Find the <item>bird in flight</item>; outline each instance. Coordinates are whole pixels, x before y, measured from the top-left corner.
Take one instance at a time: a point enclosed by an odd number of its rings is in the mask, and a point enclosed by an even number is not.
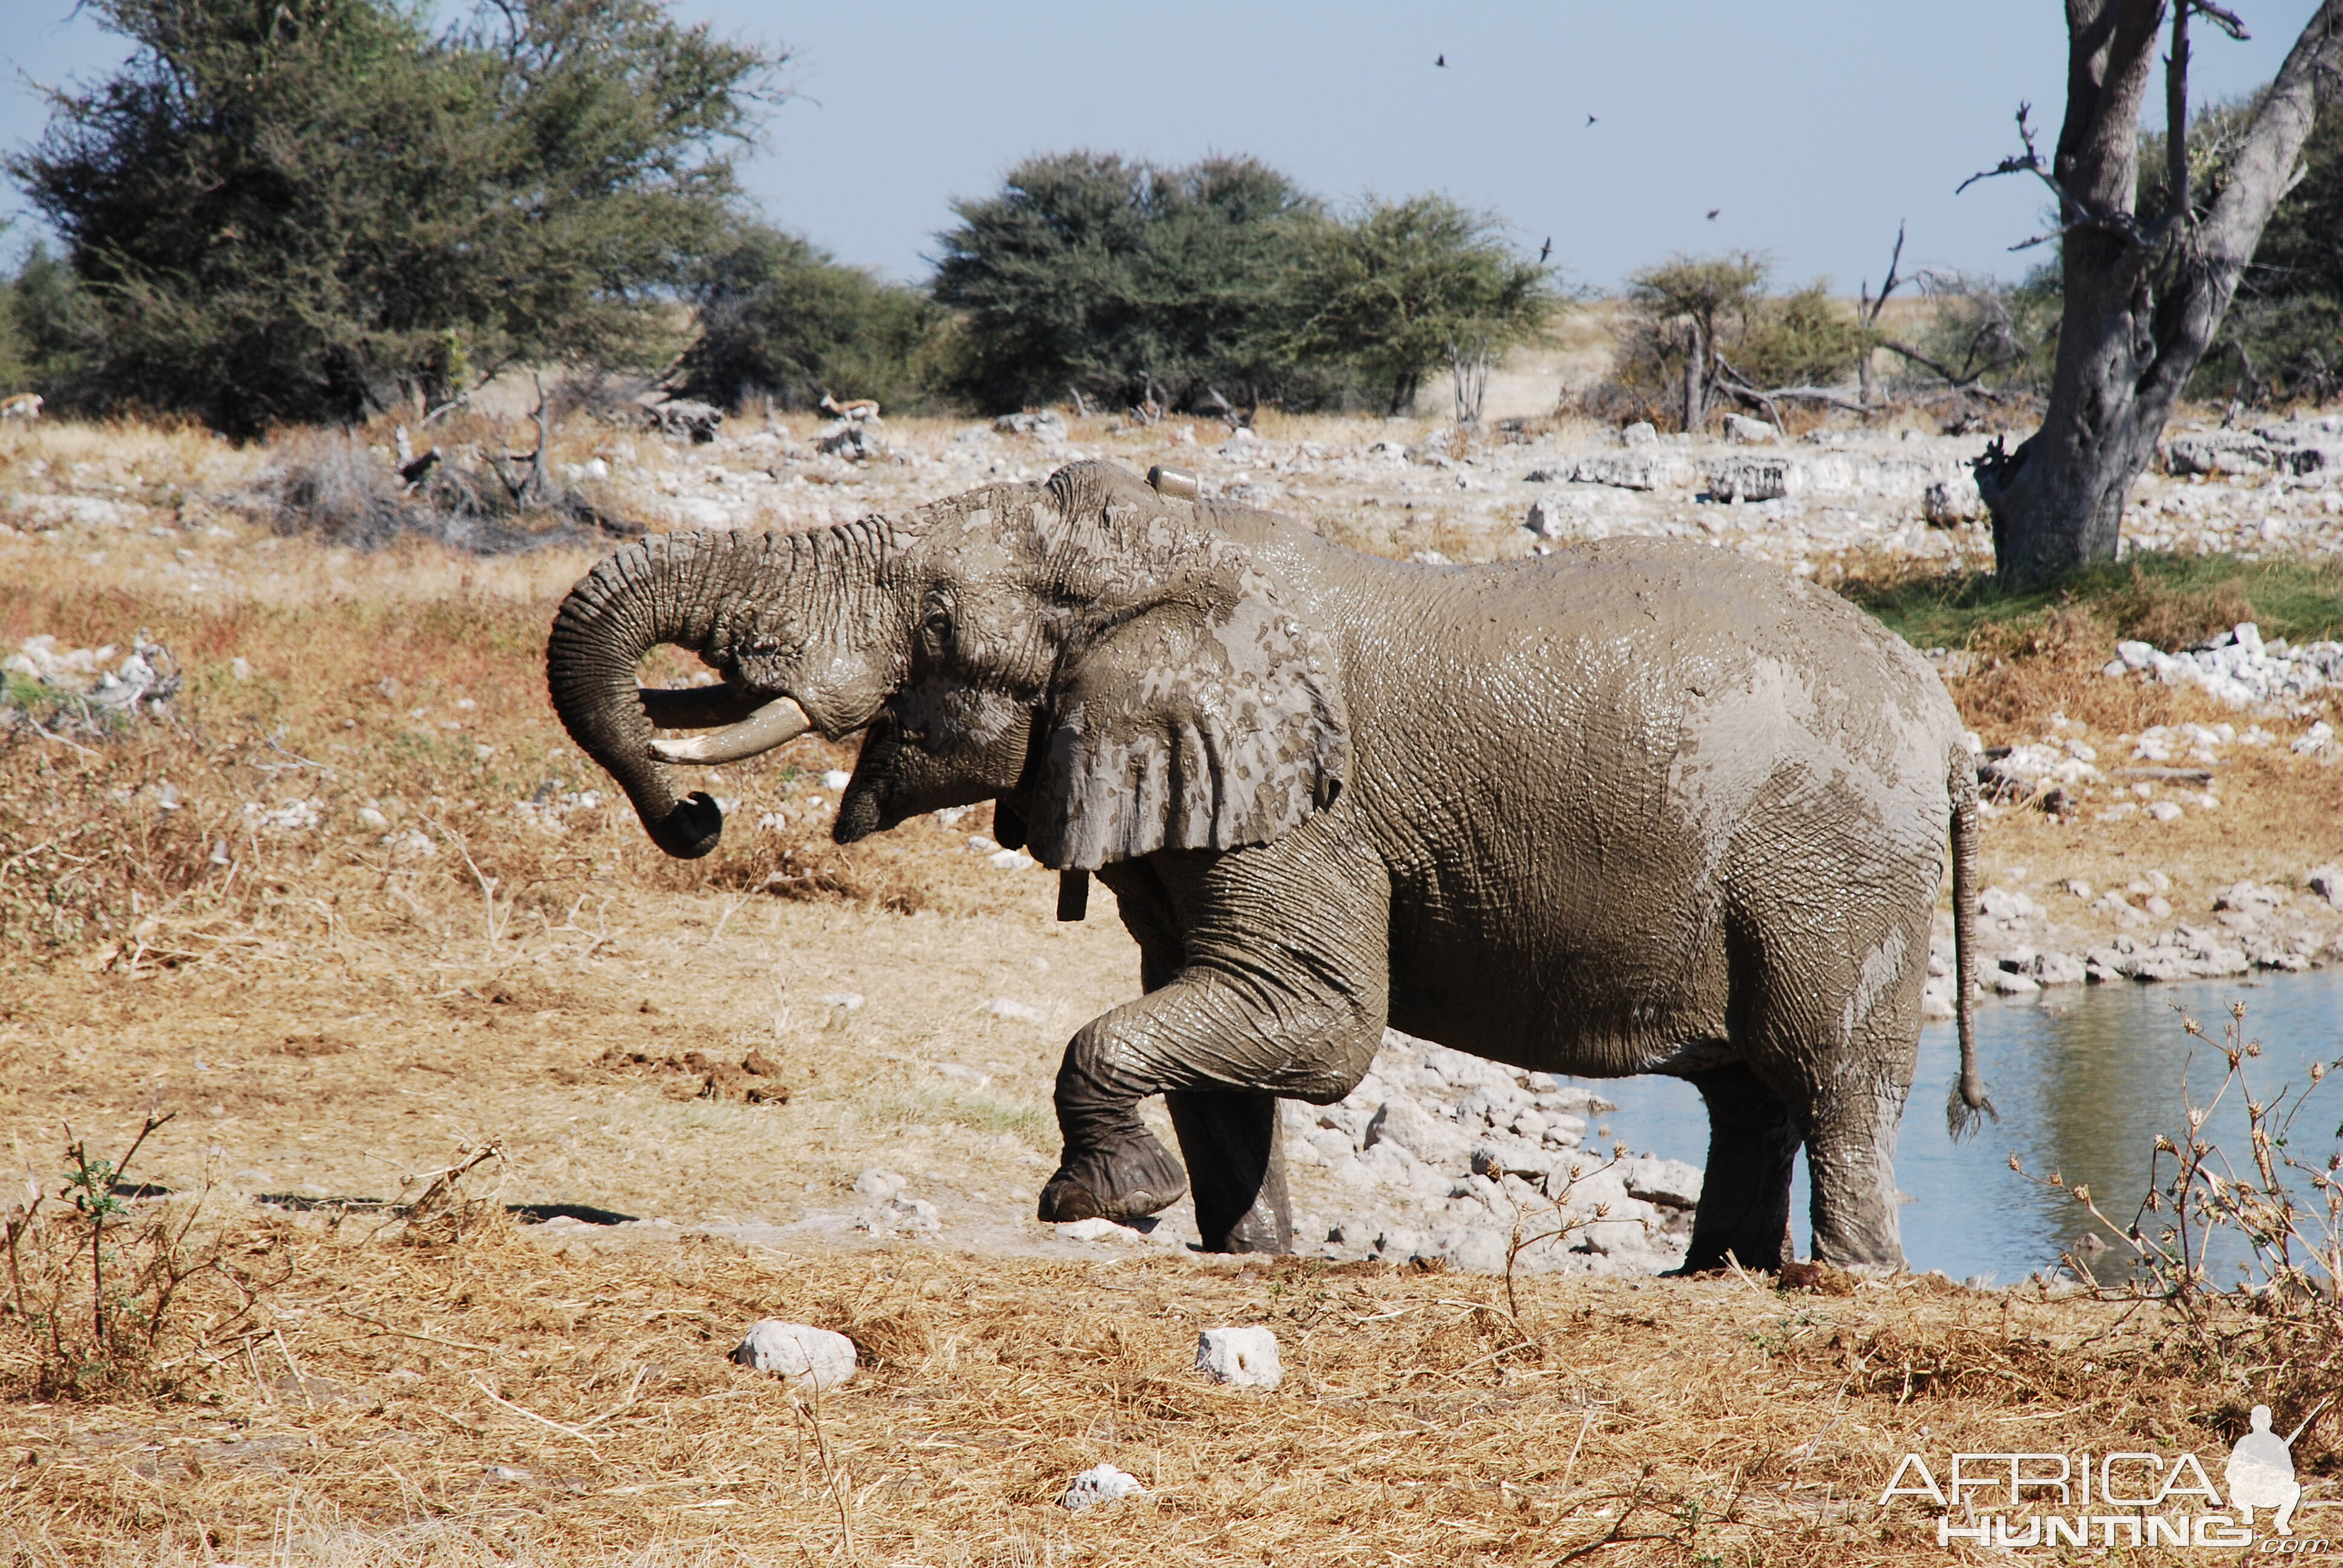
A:
[[[1708,220],[1713,221],[1716,219],[1721,212],[1721,208],[1714,208],[1707,211],[1706,216]]]
[[[1597,116],[1591,113],[1587,115],[1585,123],[1587,126],[1592,126],[1597,123]]]
[[[1444,51],[1437,55],[1435,62],[1436,66],[1445,69],[1447,63],[1445,59]]]
[[[1538,260],[1541,265],[1546,264],[1554,246],[1550,236],[1544,240],[1539,254]]]

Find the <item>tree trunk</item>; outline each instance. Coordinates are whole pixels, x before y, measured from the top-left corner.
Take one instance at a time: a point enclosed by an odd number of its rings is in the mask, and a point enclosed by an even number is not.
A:
[[[1683,427],[1686,434],[1696,434],[1704,426],[1705,417],[1704,374],[1707,346],[1697,319],[1692,323],[1683,387]]]
[[[2240,146],[2227,184],[2202,213],[2190,212],[2185,178],[2171,182],[2175,212],[2147,226],[2134,217],[2139,117],[2166,18],[2166,0],[2066,0],[2070,48],[2067,109],[2049,176],[2059,196],[2064,304],[2052,386],[2041,428],[2011,453],[1996,441],[1976,466],[1979,487],[1992,516],[1998,572],[2013,581],[2033,582],[2116,558],[2123,505],[2153,457],[2160,430],[2217,327],[2270,213],[2296,179],[2298,155],[2314,122],[2318,73],[2343,60],[2343,0],[2325,0],[2293,46]],[[2186,158],[2186,15],[2175,25],[2167,103],[2182,123],[2167,133]]]

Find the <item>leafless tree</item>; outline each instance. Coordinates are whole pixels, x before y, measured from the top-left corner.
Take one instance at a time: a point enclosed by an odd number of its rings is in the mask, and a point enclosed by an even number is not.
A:
[[[1480,427],[1487,387],[1495,356],[1487,337],[1477,337],[1462,344],[1453,339],[1448,342],[1445,357],[1451,371],[1453,387],[1454,423],[1459,429]]]
[[[1906,226],[1900,222],[1883,286],[1875,297],[1871,293],[1866,280],[1863,286],[1859,318],[1867,337],[1881,347],[1891,347],[1881,340],[1880,319],[1890,295],[1910,280],[1899,275],[1901,254],[1906,239]],[[1874,401],[1873,350],[1866,347],[1858,360],[1859,392],[1858,402],[1867,408]]]
[[[1977,482],[1993,517],[1997,568],[2009,579],[2032,582],[2115,557],[2124,501],[2149,462],[2165,420],[2214,336],[2273,209],[2300,176],[2299,156],[2314,123],[2321,76],[2343,63],[2343,0],[2321,0],[2251,118],[2225,183],[2214,193],[2190,189],[2187,136],[2190,21],[2200,16],[2234,38],[2247,35],[2238,17],[2207,0],[2066,0],[2069,56],[2066,115],[2052,157],[2038,155],[2026,106],[2017,115],[2021,150],[1985,175],[2031,174],[2056,200],[2056,228],[2025,244],[2060,244],[2064,314],[2043,425],[2012,452],[1996,439],[1976,464]],[[2168,166],[2166,209],[2149,221],[2135,211],[2140,117],[2162,38],[2169,32],[2164,58]]]

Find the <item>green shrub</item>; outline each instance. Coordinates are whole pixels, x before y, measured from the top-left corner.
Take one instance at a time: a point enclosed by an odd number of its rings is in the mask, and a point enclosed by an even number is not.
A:
[[[2301,179],[2278,205],[2264,229],[2217,337],[2192,376],[2189,393],[2197,398],[2240,399],[2252,404],[2326,400],[2343,389],[2343,117],[2327,102],[2300,153]],[[2232,159],[2262,95],[2258,91],[2204,106],[2189,121],[2188,160],[2192,205],[2201,212],[2226,186]],[[2142,137],[2137,208],[2151,220],[2169,206],[2165,136],[2160,133]]]
[[[1545,269],[1512,253],[1493,219],[1472,213],[1446,196],[1432,195],[1394,202],[1372,200],[1348,223],[1317,225],[1302,232],[1306,259],[1294,288],[1300,318],[1292,341],[1297,359],[1350,369],[1385,393],[1388,411],[1398,414],[1412,405],[1425,375],[1452,356],[1493,355],[1540,334],[1556,304]]]
[[[1031,158],[1012,169],[997,196],[953,204],[961,225],[946,234],[932,290],[937,300],[964,313],[947,377],[953,389],[987,409],[1003,411],[1080,395],[1119,405],[1149,401],[1192,408],[1217,390],[1245,404],[1289,395],[1298,367],[1284,349],[1291,293],[1304,233],[1323,219],[1317,204],[1275,171],[1247,158],[1215,158],[1176,170],[1105,155],[1080,152]]]
[[[1760,300],[1750,314],[1732,357],[1735,367],[1761,388],[1833,385],[1854,376],[1858,358],[1874,346],[1875,338],[1849,310],[1830,297],[1826,281],[1817,280],[1785,297]]]
[[[1680,427],[1697,428],[1724,407],[1742,406],[1730,391],[1736,380],[1760,390],[1832,384],[1852,377],[1861,356],[1877,341],[1875,335],[1829,296],[1827,282],[1819,279],[1785,297],[1770,294],[1771,261],[1758,253],[1744,250],[1706,256],[1676,256],[1629,276],[1628,309],[1618,327],[1613,399],[1670,410]]]
[[[691,396],[732,406],[761,394],[788,407],[813,407],[828,393],[841,398],[874,397],[890,410],[916,408],[928,397],[936,372],[935,355],[947,314],[922,291],[882,282],[867,272],[844,266],[801,237],[751,225],[709,262],[695,292],[700,336],[683,359],[687,391]]]
[[[136,407],[189,412],[239,436],[280,421],[352,420],[405,397],[444,401],[513,363],[662,364],[677,347],[671,295],[731,223],[732,148],[745,135],[768,57],[676,23],[655,0],[499,0],[439,34],[427,33],[417,9],[386,0],[90,0],[99,23],[132,44],[129,63],[93,88],[55,93],[45,135],[5,165],[65,241],[87,306],[72,345],[80,360],[56,390],[87,410]]]
[[[1191,408],[1279,402],[1292,408],[1322,406],[1369,389],[1393,409],[1409,404],[1425,375],[1453,352],[1499,351],[1538,332],[1554,303],[1544,269],[1512,255],[1494,223],[1439,195],[1368,203],[1350,220],[1337,219],[1279,173],[1250,159],[1218,158],[1171,170],[1111,155],[1075,153],[1032,159],[1014,168],[999,196],[955,205],[962,224],[945,236],[934,297],[964,314],[950,340],[950,386],[989,410],[1081,397]]]

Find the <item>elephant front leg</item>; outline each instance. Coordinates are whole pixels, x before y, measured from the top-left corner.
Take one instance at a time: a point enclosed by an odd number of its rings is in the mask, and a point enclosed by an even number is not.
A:
[[[1041,1219],[1132,1218],[1167,1207],[1182,1191],[1178,1164],[1138,1120],[1137,1103],[1150,1094],[1165,1094],[1194,1188],[1202,1244],[1213,1251],[1288,1251],[1292,1238],[1273,1096],[1327,1104],[1347,1093],[1365,1072],[1382,1036],[1388,1000],[1388,879],[1379,863],[1328,847],[1332,831],[1317,819],[1273,847],[1229,854],[1172,853],[1108,868],[1108,879],[1145,955],[1148,994],[1091,1020],[1071,1041],[1057,1081],[1056,1105],[1066,1144],[1061,1167],[1041,1194]]]
[[[1292,1251],[1292,1228],[1276,1098],[1270,1094],[1243,1091],[1176,1091],[1165,1095],[1166,1102],[1193,1186],[1194,1204],[1202,1246],[1208,1251],[1284,1254]]]
[[[1257,972],[1240,982],[1192,966],[1174,982],[1096,1019],[1073,1037],[1057,1079],[1056,1106],[1066,1145],[1061,1168],[1042,1191],[1039,1217],[1054,1222],[1098,1215],[1125,1220],[1164,1208],[1183,1191],[1177,1162],[1138,1119],[1137,1103],[1150,1094],[1165,1094],[1196,1190],[1200,1231],[1209,1250],[1257,1251],[1290,1248],[1291,1230],[1273,1096],[1326,1103],[1342,1097],[1364,1072],[1383,1031],[1382,991],[1365,1007],[1357,998],[1263,991]]]
[[[1096,1217],[1120,1221],[1140,1218],[1168,1207],[1188,1190],[1181,1164],[1141,1122],[1136,1107],[1150,1089],[1100,1060],[1101,1052],[1085,1049],[1085,1039],[1103,1020],[1087,1027],[1070,1046],[1057,1081],[1055,1101],[1064,1148],[1060,1167],[1042,1189],[1037,1211],[1041,1221],[1061,1224]]]

